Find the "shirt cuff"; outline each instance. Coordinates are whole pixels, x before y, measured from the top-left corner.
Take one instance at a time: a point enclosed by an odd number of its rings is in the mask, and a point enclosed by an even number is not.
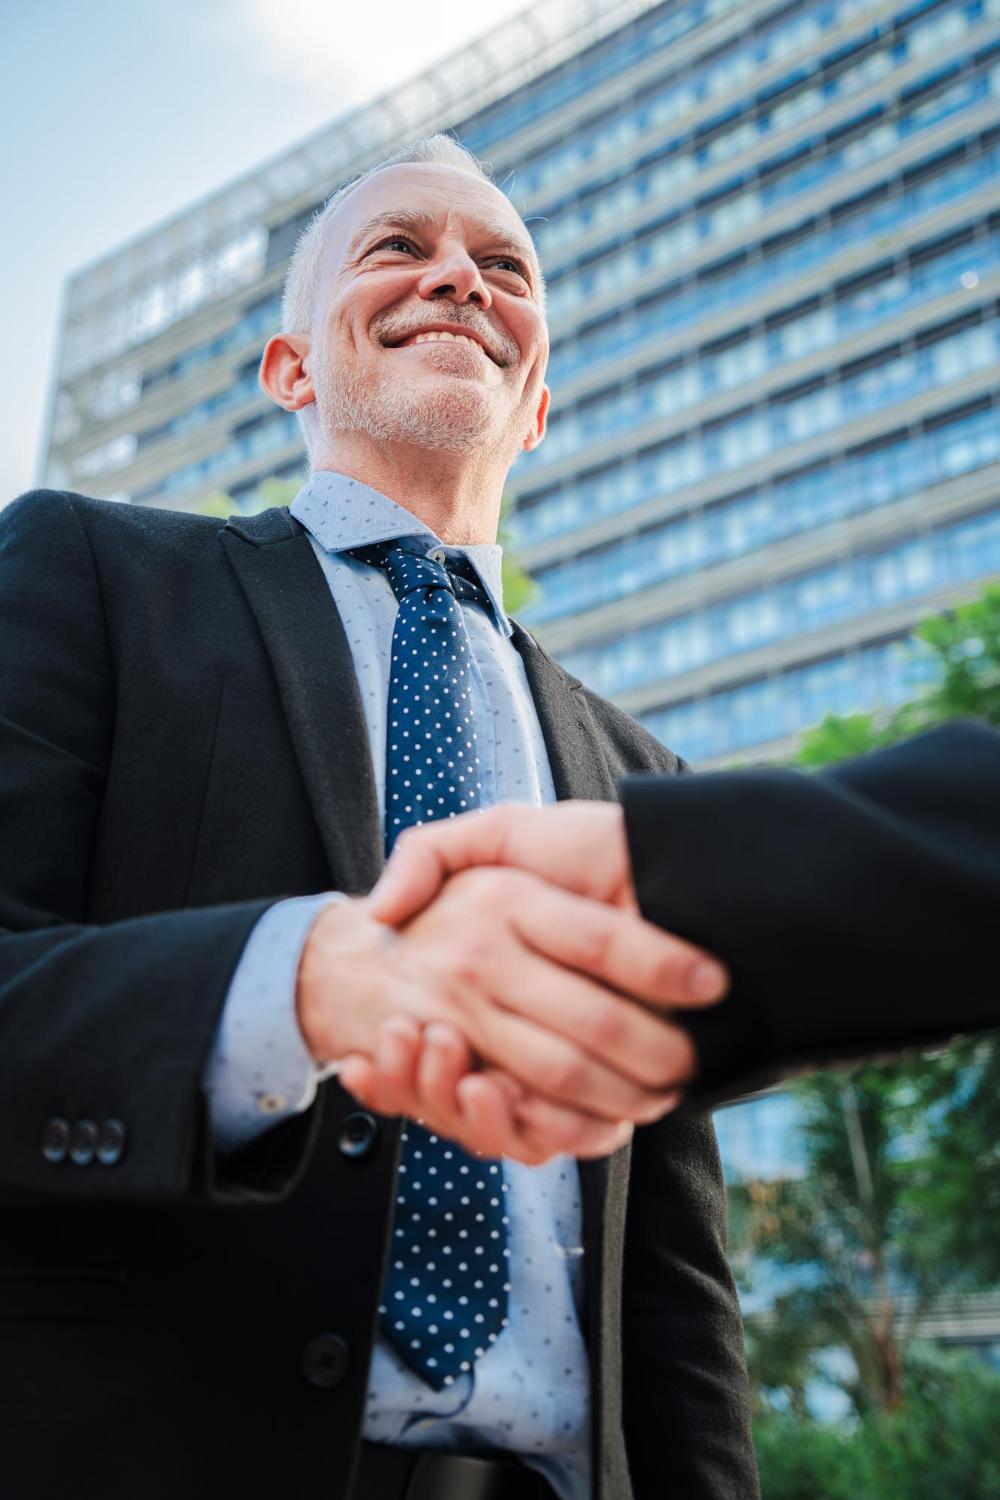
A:
[[[296,980],[302,952],[309,930],[320,911],[333,902],[349,899],[337,893],[281,901],[268,909],[253,928],[231,981],[213,1047],[203,1078],[215,1148],[225,1153],[238,1149],[280,1122],[310,1108],[319,1084],[336,1071],[336,1064],[320,1066],[311,1055],[302,1036],[295,1013]]]

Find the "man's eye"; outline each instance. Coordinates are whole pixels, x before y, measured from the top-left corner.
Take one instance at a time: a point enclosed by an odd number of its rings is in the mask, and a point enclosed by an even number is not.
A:
[[[494,263],[495,269],[510,270],[527,280],[527,273],[526,269],[522,263],[509,257],[500,257]]]
[[[404,237],[400,236],[394,236],[382,242],[375,248],[385,250],[391,250],[414,251],[414,247],[412,243]]]

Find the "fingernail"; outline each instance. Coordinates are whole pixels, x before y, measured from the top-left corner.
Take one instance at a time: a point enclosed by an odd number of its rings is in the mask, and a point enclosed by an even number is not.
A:
[[[687,973],[687,990],[692,997],[703,999],[719,998],[724,993],[727,983],[726,971],[718,964],[710,960],[698,960]]]
[[[437,1022],[432,1022],[425,1025],[423,1029],[424,1041],[433,1046],[445,1046],[450,1045],[452,1038],[452,1031],[445,1023]]]

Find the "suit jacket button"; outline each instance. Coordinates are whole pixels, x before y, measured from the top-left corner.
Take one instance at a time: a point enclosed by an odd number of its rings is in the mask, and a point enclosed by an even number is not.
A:
[[[311,1385],[321,1388],[333,1388],[343,1380],[349,1366],[349,1349],[347,1343],[336,1334],[323,1333],[315,1336],[306,1343],[302,1352],[302,1374]]]
[[[65,1160],[69,1152],[70,1136],[70,1126],[68,1121],[59,1117],[52,1117],[46,1123],[42,1134],[41,1149],[43,1157],[50,1163],[57,1164]]]
[[[338,1136],[338,1149],[343,1156],[353,1159],[362,1158],[372,1151],[377,1142],[379,1132],[377,1122],[373,1116],[364,1111],[356,1111],[347,1115],[343,1121]]]
[[[85,1119],[76,1122],[72,1132],[69,1154],[71,1160],[77,1165],[88,1166],[93,1162],[98,1135],[98,1126],[94,1121]]]
[[[122,1121],[115,1118],[109,1118],[102,1122],[97,1138],[95,1155],[100,1163],[107,1166],[117,1165],[124,1153],[127,1135],[126,1128]]]

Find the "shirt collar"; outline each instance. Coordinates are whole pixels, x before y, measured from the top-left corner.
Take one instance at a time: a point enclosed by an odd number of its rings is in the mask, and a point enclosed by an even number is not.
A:
[[[313,472],[290,506],[290,513],[303,525],[322,548],[332,554],[379,542],[408,538],[426,539],[429,546],[443,547],[447,555],[466,557],[473,567],[490,601],[499,628],[509,638],[513,628],[503,606],[502,549],[498,544],[474,544],[460,547],[443,544],[428,526],[407,509],[362,482],[332,471],[321,470]]]

